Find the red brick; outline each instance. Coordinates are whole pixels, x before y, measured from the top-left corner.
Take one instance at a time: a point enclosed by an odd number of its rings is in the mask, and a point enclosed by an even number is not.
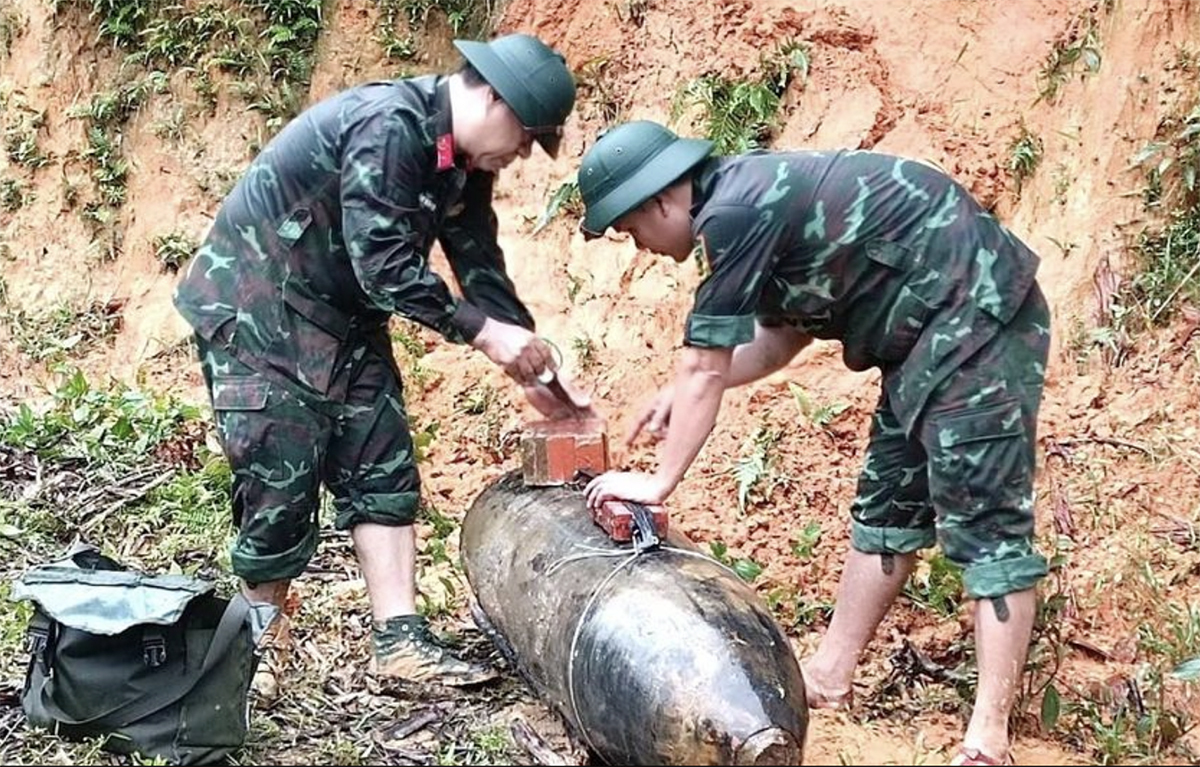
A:
[[[602,419],[584,420],[536,421],[527,425],[521,441],[523,476],[526,484],[540,486],[565,484],[573,481],[580,470],[599,475],[608,469],[608,450],[606,424]]]
[[[624,501],[610,500],[604,502],[599,510],[593,511],[593,518],[596,523],[609,534],[612,539],[619,542],[631,541],[632,535],[633,513]],[[653,520],[656,533],[660,538],[666,535],[668,528],[668,515],[661,505],[647,505]]]

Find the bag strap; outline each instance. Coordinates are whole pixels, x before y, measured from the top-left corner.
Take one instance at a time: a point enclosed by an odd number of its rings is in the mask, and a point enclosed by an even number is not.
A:
[[[48,678],[40,693],[41,703],[47,712],[62,724],[73,725],[85,725],[119,714],[121,718],[110,726],[122,727],[176,702],[189,694],[204,676],[213,669],[231,645],[243,626],[250,611],[250,604],[240,593],[232,598],[226,608],[215,631],[201,666],[192,670],[179,679],[178,683],[167,686],[131,701],[125,701],[104,712],[84,718],[75,718],[65,713],[53,700],[49,690],[54,677]]]

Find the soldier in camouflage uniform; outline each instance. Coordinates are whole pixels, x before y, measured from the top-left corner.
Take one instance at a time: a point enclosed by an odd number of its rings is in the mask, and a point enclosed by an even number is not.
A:
[[[533,140],[556,155],[563,123],[574,106],[575,84],[562,56],[531,35],[515,34],[484,42],[455,41],[465,60],[460,71],[354,86],[311,107],[286,126],[257,157],[224,203],[174,296],[177,308],[194,328],[220,439],[233,471],[232,508],[239,532],[230,557],[252,600],[282,605],[290,581],[304,570],[318,543],[319,489],[323,483],[332,494],[338,529],[350,529],[373,612],[374,670],[385,675],[466,685],[495,675],[493,670],[457,659],[434,639],[416,609],[414,524],[420,489],[400,379],[387,329],[390,315],[402,315],[481,351],[522,385],[530,402],[550,418],[566,414],[537,376],[555,365],[506,272],[492,200],[495,173],[519,157],[529,157]],[[462,291],[460,299],[428,265],[433,241],[440,242]]]
[[[816,654],[803,665],[810,707],[847,705],[858,658],[913,568],[917,550],[939,543],[950,560],[964,568],[965,590],[975,603],[979,678],[977,703],[956,764],[995,764],[1009,759],[1007,720],[1022,671],[1035,611],[1035,587],[1047,564],[1034,548],[1033,490],[1036,419],[1042,393],[1050,331],[1047,305],[1034,277],[1040,259],[950,178],[929,164],[867,151],[752,152],[734,157],[710,157],[711,142],[679,138],[658,124],[634,121],[607,132],[585,156],[579,171],[586,233],[596,237],[610,227],[631,234],[638,246],[685,261],[698,245],[709,274],[698,288],[686,326],[680,371],[633,425],[630,444],[643,429],[666,440],[656,474],[607,472],[587,486],[589,505],[613,498],[660,504],[672,492],[703,445],[718,415],[723,392],[781,369],[813,338],[841,340],[845,362],[852,370],[881,369],[881,390],[852,512],[851,544],[831,625]]]

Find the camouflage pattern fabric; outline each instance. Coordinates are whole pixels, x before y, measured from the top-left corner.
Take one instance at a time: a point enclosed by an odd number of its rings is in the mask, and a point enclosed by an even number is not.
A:
[[[935,531],[950,559],[965,567],[966,588],[975,597],[999,596],[1029,587],[1045,573],[1045,561],[1032,550],[1034,439],[1049,332],[1048,316],[1035,280],[1039,258],[951,178],[926,163],[874,152],[753,152],[733,157],[714,157],[698,167],[693,176],[692,228],[710,272],[698,288],[685,333],[686,344],[702,347],[730,347],[753,340],[755,321],[767,326],[790,325],[813,337],[842,341],[844,362],[853,370],[881,368],[883,390],[854,507],[853,546],[867,552],[909,552],[934,543]]]
[[[323,480],[334,493],[340,528],[364,521],[410,524],[416,509],[418,485],[398,373],[392,359],[386,324],[393,313],[421,322],[455,343],[470,342],[488,316],[534,330],[533,318],[514,292],[497,239],[497,219],[491,203],[494,175],[461,167],[453,146],[447,77],[431,75],[356,86],[316,104],[293,120],[266,146],[228,196],[175,292],[175,306],[195,329],[223,445],[234,472],[234,517],[242,529],[234,550],[234,571],[254,583],[298,574],[316,546],[317,489]],[[428,256],[435,239],[441,244],[463,294],[459,299],[429,266]]]
[[[884,394],[874,415],[869,443],[852,508],[851,546],[868,553],[909,553],[938,543],[948,559],[964,568],[964,587],[971,598],[994,598],[1032,587],[1047,572],[1045,559],[1033,549],[1034,517],[1033,488],[1037,423],[1050,339],[1049,311],[1040,289],[1035,285],[1014,320],[954,371],[934,391],[912,437],[908,437]]]
[[[211,395],[217,433],[231,466],[233,518],[240,531],[231,549],[232,572],[253,584],[293,578],[303,572],[319,541],[319,490],[323,482],[332,494],[336,529],[346,529],[363,522],[391,525],[412,524],[419,506],[420,486],[400,383],[385,330],[344,349],[333,385],[346,394],[336,407],[320,407],[278,378],[263,375],[239,359],[223,328],[211,342],[197,337],[203,373]]]
[[[699,167],[694,179],[693,234],[702,246],[711,272],[698,289],[684,339],[692,346],[729,347],[753,340],[755,319],[764,325],[790,324],[814,337],[841,340],[845,363],[854,370],[900,366],[902,375],[889,377],[886,387],[894,412],[909,432],[929,395],[962,357],[979,348],[1016,314],[1034,281],[1039,259],[950,177],[923,163],[879,153],[859,151],[777,153],[757,151],[735,157],[712,158]]]

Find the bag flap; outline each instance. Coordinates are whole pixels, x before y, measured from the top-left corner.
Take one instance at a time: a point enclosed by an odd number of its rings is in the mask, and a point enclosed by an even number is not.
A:
[[[11,592],[12,600],[33,600],[50,617],[70,627],[91,633],[105,635],[116,635],[133,626],[147,623],[169,625],[177,621],[191,600],[214,589],[215,583],[184,575],[150,575],[134,571],[88,570],[69,566],[45,565],[30,569],[14,582]]]

